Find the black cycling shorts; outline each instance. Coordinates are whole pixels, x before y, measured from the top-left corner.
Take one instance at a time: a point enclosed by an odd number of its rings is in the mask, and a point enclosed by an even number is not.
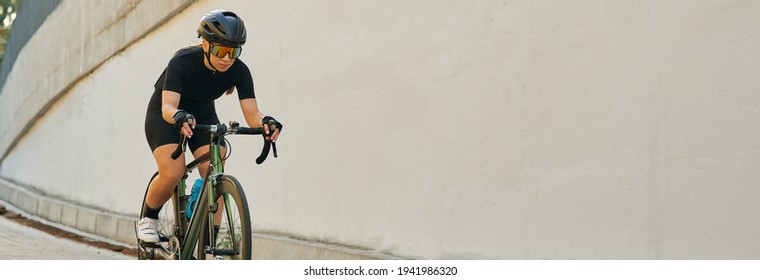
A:
[[[163,119],[161,110],[148,109],[145,121],[145,133],[147,141],[152,151],[163,145],[170,144],[178,144],[180,140],[181,135],[174,125],[167,122]],[[209,134],[203,133],[194,133],[192,138],[189,138],[188,145],[193,153],[200,147],[210,144],[210,138]],[[197,115],[192,112],[187,112],[195,115],[197,124],[219,124],[219,120],[215,111]],[[221,143],[225,148],[227,143]]]

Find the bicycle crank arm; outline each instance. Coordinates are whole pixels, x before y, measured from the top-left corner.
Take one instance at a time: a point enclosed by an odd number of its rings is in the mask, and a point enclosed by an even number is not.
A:
[[[179,254],[180,250],[180,243],[176,236],[169,239],[168,246],[159,243],[155,248],[158,249],[158,253],[166,260],[174,260],[178,259]]]
[[[160,249],[156,252],[160,255],[165,259],[168,260],[173,260],[174,258],[175,253],[171,252],[168,248],[162,245],[161,245],[156,249]]]

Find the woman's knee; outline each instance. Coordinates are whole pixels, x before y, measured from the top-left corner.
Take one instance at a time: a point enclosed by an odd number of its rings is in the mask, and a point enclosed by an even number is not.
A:
[[[158,180],[162,181],[167,184],[176,184],[184,175],[184,173],[182,169],[178,170],[172,169],[166,169],[162,171],[159,171]]]
[[[154,152],[154,157],[157,164],[159,175],[159,180],[168,184],[174,184],[180,180],[184,175],[185,168],[184,167],[184,154],[175,160],[170,158],[177,145],[175,144],[168,144],[158,147]]]

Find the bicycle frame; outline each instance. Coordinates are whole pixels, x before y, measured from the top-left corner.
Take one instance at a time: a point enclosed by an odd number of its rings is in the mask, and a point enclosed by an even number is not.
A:
[[[207,225],[209,231],[208,236],[213,236],[214,215],[217,205],[215,205],[217,198],[214,197],[215,191],[216,179],[223,174],[223,165],[221,157],[221,146],[219,142],[224,138],[216,136],[212,134],[212,140],[210,143],[210,164],[206,175],[203,184],[196,208],[192,217],[184,232],[184,238],[181,242],[180,260],[190,259],[195,249],[202,226]],[[186,173],[206,161],[202,156],[194,166],[192,162],[186,172]],[[183,191],[178,195],[184,195],[184,187],[178,187],[178,191]],[[225,211],[229,212],[229,205],[225,204]],[[176,205],[179,207],[184,207],[184,205]],[[207,219],[205,223],[203,219]],[[212,247],[216,245],[211,244]]]
[[[196,124],[195,131],[209,133],[211,138],[209,152],[203,155],[186,165],[183,178],[177,183],[172,198],[174,219],[171,230],[161,235],[161,241],[154,244],[149,244],[144,247],[142,242],[138,242],[141,250],[147,248],[147,251],[140,251],[139,258],[153,258],[155,248],[166,259],[193,259],[193,252],[197,252],[199,258],[204,258],[208,254],[216,256],[235,256],[241,254],[246,259],[251,257],[250,224],[248,205],[239,183],[234,177],[224,174],[222,147],[226,135],[233,134],[264,135],[264,128],[254,128],[240,127],[237,122],[231,122],[228,128],[225,124],[211,125]],[[191,171],[206,162],[210,162],[206,174],[200,174],[204,179],[193,214],[188,220],[185,213],[191,209],[185,209],[187,204],[186,185],[185,181]],[[231,248],[217,243],[216,225],[226,221],[222,227],[225,232],[225,237],[235,237],[238,229],[232,226],[241,216],[244,226],[240,230],[243,234],[242,244],[231,242]],[[265,140],[261,155],[256,160],[256,164],[261,164],[266,158],[271,148],[277,158],[277,149],[273,142]],[[187,138],[182,137],[179,145],[171,156],[175,160],[179,158],[185,150]],[[228,219],[215,222],[215,215],[223,216],[224,213]],[[269,131],[275,131],[274,123],[268,122]],[[196,248],[199,243],[206,244],[203,248]],[[218,212],[220,207],[224,207],[224,212]],[[143,200],[143,212],[147,204]],[[205,238],[203,242],[199,242],[200,238]],[[146,189],[146,198],[148,193]]]

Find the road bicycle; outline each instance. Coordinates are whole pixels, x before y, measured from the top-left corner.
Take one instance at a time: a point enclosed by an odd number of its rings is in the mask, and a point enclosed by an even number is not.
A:
[[[138,259],[154,260],[157,254],[168,260],[205,259],[236,259],[251,260],[252,234],[249,209],[246,197],[239,181],[232,176],[224,173],[222,161],[227,159],[231,153],[231,145],[224,137],[231,134],[264,135],[263,128],[255,128],[241,127],[237,122],[231,121],[229,126],[223,124],[211,125],[197,124],[193,133],[207,133],[211,136],[210,151],[186,165],[184,176],[175,187],[171,199],[167,201],[160,212],[158,221],[159,243],[149,243],[138,240]],[[203,185],[191,217],[187,218],[185,210],[189,196],[185,194],[186,180],[189,174],[205,161],[211,161],[206,175],[202,174]],[[262,152],[255,162],[260,165],[267,157],[271,147],[274,157],[278,157],[275,143],[267,140],[265,135]],[[181,142],[173,153],[171,158],[176,159],[186,150],[187,138],[182,136]],[[221,147],[226,140],[228,150],[226,157],[222,158]],[[139,217],[146,211],[147,187]],[[269,122],[270,132],[275,132],[274,122]],[[158,175],[157,171],[151,179],[151,181]]]

